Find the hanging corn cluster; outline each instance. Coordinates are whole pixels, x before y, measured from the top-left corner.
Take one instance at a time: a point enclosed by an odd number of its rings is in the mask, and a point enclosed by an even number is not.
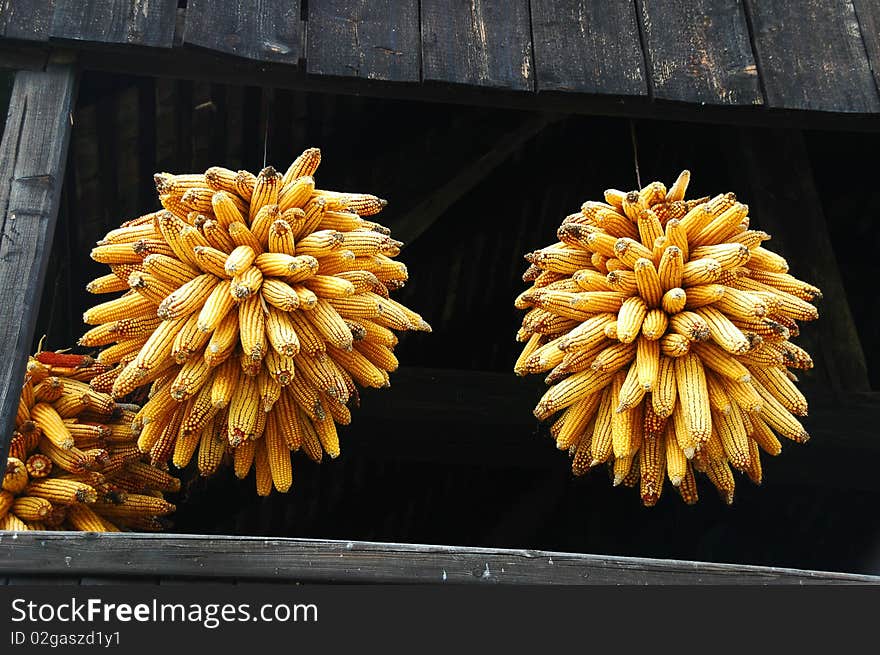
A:
[[[580,476],[596,465],[608,462],[615,484],[638,485],[645,506],[658,501],[666,476],[688,504],[698,500],[693,470],[706,474],[728,504],[734,499],[734,467],[759,484],[762,474],[759,450],[776,456],[782,447],[774,432],[798,443],[809,438],[796,416],[806,415],[807,405],[789,369],[811,369],[810,355],[788,340],[798,334],[797,320],[815,320],[819,313],[810,302],[822,297],[818,289],[789,275],[786,260],[760,245],[771,237],[749,227],[748,208],[731,193],[685,201],[690,174],[684,170],[669,190],[658,181],[630,194],[608,189],[604,202],[586,202],[579,213],[568,216],[557,232],[560,242],[525,256],[531,265],[522,278],[534,285],[517,298],[516,307],[528,310],[517,338],[526,344],[514,368],[518,375],[550,371],[545,380],[550,387],[533,412],[542,421],[561,411],[551,430],[559,448],[571,452],[573,473]]]
[[[177,492],[181,483],[165,471],[144,462],[130,427],[137,407],[116,404],[110,396],[92,389],[87,382],[109,369],[88,357],[41,351],[29,360],[16,419],[16,429],[10,441],[9,455],[0,493],[0,530],[82,530],[86,531],[159,530],[163,528],[159,518],[173,512],[176,507],[164,500],[162,492]]]
[[[184,468],[195,455],[202,475],[215,473],[228,449],[233,453],[235,475],[243,479],[254,466],[258,494],[267,496],[273,487],[285,493],[292,484],[291,453],[301,448],[314,461],[340,454],[336,425],[351,422],[348,404],[358,404],[357,385],[385,388],[398,363],[392,351],[398,340],[392,330],[431,330],[422,317],[388,297],[407,280],[407,267],[394,260],[402,244],[390,238],[388,229],[366,218],[379,212],[387,203],[372,195],[317,190],[313,176],[320,161],[319,149],[308,149],[281,175],[269,166],[257,174],[214,167],[201,174],[154,176],[163,210],[135,219],[108,233],[91,253],[93,260],[108,264],[113,272],[89,283],[93,293],[125,291],[123,296],[92,308],[83,315],[87,324],[97,325],[81,338],[81,346],[108,346],[96,358],[115,367],[92,384],[120,399],[142,385],[152,383],[149,399],[135,419],[139,447],[155,463],[170,460]]]

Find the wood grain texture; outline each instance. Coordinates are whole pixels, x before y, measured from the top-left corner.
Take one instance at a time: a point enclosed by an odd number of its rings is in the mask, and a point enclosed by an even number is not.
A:
[[[40,297],[54,234],[70,134],[75,93],[75,75],[73,65],[50,63],[45,72],[19,72],[16,76],[0,152],[0,219],[3,225],[0,234],[0,302],[5,318],[0,324],[0,462],[5,463],[9,437],[13,428],[27,356],[30,351]]]
[[[531,0],[532,29],[534,41],[535,73],[538,91],[562,91],[633,96],[646,95],[647,89],[635,7],[633,0]]]
[[[420,78],[419,0],[314,0],[308,3],[308,36],[307,71],[311,74],[326,75],[398,82],[418,82]]]
[[[826,223],[820,198],[816,190],[809,159],[801,132],[786,130],[749,131],[741,129],[736,148],[731,150],[733,176],[739,177],[736,187],[741,201],[748,204],[755,224],[773,236],[766,246],[788,258],[793,275],[818,286],[823,292],[823,299],[816,303],[821,317],[813,324],[805,324],[802,334],[795,341],[810,352],[816,364],[815,370],[806,374],[807,379],[815,378],[832,389],[847,392],[870,390],[864,354],[852,316]],[[877,419],[865,419],[876,431]]]
[[[741,0],[638,0],[640,15],[653,96],[661,99],[697,103],[736,105],[760,105],[762,101],[757,68],[754,61],[747,23]]]
[[[152,576],[235,577],[243,580],[264,579],[330,583],[395,582],[441,583],[566,584],[879,584],[879,577],[792,569],[536,551],[368,542],[220,536],[41,532],[0,533],[0,573],[11,577],[32,574],[99,576]]]
[[[423,75],[425,80],[517,90],[532,90],[534,86],[529,1],[525,0],[421,0],[421,20]]]
[[[389,226],[396,239],[403,241],[405,245],[409,245],[425,232],[454,204],[518,151],[525,144],[555,119],[543,116],[535,116],[526,121],[516,129],[500,138],[496,144],[476,159],[459,169],[455,176],[440,185],[422,202],[406,214],[390,222]]]
[[[303,33],[299,0],[280,2],[265,0],[250,3],[246,0],[190,0],[187,6],[183,42],[251,60],[296,64],[302,55]]]
[[[791,109],[855,113],[875,113],[880,111],[880,99],[870,68],[857,18],[851,0],[804,0],[800,2],[766,2],[759,0],[748,0],[746,5],[751,19],[755,50],[768,106]]]
[[[53,11],[53,0],[42,2],[36,2],[32,0],[3,0],[0,4],[0,34],[7,38],[34,41],[46,41],[49,37]]]
[[[852,0],[859,24],[860,30],[876,85],[880,90],[880,5],[874,0]]]
[[[119,43],[168,48],[172,47],[177,6],[176,0],[91,0],[87,2],[80,0],[55,0],[55,8],[51,31],[52,38],[109,43]]]

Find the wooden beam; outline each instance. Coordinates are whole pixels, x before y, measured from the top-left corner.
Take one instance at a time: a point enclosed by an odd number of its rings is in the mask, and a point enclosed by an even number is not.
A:
[[[728,154],[732,179],[741,201],[749,205],[754,224],[772,235],[767,247],[786,257],[790,261],[792,275],[817,285],[823,292],[823,299],[817,302],[820,318],[815,324],[805,323],[797,341],[811,353],[816,363],[816,371],[806,373],[803,378],[826,377],[832,389],[843,391],[868,391],[870,387],[864,353],[852,316],[836,256],[829,236],[821,201],[815,187],[809,159],[802,133],[792,130],[760,131],[742,130]]]
[[[297,65],[303,53],[304,29],[301,19],[301,5],[299,0],[287,0],[283,2],[260,1],[255,3],[242,0],[188,0],[183,38],[185,43],[255,61],[260,63],[277,62]]]
[[[768,2],[761,0],[745,0],[751,22],[754,48],[767,104],[772,107],[807,110],[873,113],[880,111],[880,97],[872,76],[857,17],[851,0],[802,0],[798,2]]]
[[[377,79],[394,82],[418,82],[420,78],[419,0],[340,0],[326,1],[312,2],[308,5],[307,71],[311,74]]]
[[[177,9],[177,0],[80,0],[55,0],[51,32],[52,39],[82,40],[168,48],[172,47]]]
[[[637,0],[653,98],[694,103],[734,105],[754,105],[762,103],[758,71],[754,61],[747,23],[741,0]],[[688,38],[677,38],[685,34]]]
[[[426,84],[406,84],[365,79],[307,75],[295,66],[255,61],[198,48],[151,49],[147,51],[110,44],[76,43],[81,69],[164,78],[202,80],[233,85],[258,85],[303,91],[533,111],[739,125],[867,132],[880,132],[880,118],[876,115],[773,109],[763,106],[704,106],[676,102],[652,101],[644,96],[622,97],[600,93],[561,92],[544,91],[536,93],[436,83]],[[0,60],[10,52],[45,50],[45,46],[0,41]]]
[[[34,41],[46,41],[49,36],[53,12],[53,2],[35,2],[31,0],[7,0],[3,5],[2,12],[0,12],[0,33],[7,38]]]
[[[538,91],[579,92],[609,94],[624,96],[647,96],[647,82],[634,2],[630,0],[581,0],[577,3],[566,0],[530,0],[537,85]]]
[[[405,245],[410,245],[432,225],[456,202],[477,185],[547,126],[562,117],[535,116],[510,133],[502,137],[495,146],[480,157],[462,168],[458,174],[434,191],[431,195],[405,215],[389,223],[395,239],[403,241]]]
[[[144,576],[286,580],[307,583],[405,583],[585,584],[880,584],[880,578],[874,576],[780,568],[525,550],[513,550],[432,545],[252,537],[117,533],[24,532],[0,534],[0,574],[13,578],[24,575],[99,576]]]
[[[0,218],[3,222],[0,234],[0,303],[5,317],[0,324],[0,462],[0,468],[5,468],[8,441],[13,430],[27,355],[31,349],[38,307],[53,239],[63,180],[75,98],[76,72],[73,63],[51,61],[45,72],[19,72],[16,76],[0,152]]]
[[[529,0],[455,0],[421,0],[421,19],[423,80],[520,90],[533,90],[534,80]]]

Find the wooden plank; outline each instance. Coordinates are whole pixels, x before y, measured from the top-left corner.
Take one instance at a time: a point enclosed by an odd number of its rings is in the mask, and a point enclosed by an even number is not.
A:
[[[35,2],[31,0],[6,0],[0,7],[0,34],[7,38],[35,41],[46,41],[49,36],[53,10],[53,2]]]
[[[536,87],[540,91],[559,91],[632,96],[643,96],[647,94],[647,87],[642,50],[640,44],[635,5],[631,0],[581,0],[574,2],[563,0],[531,0],[532,31],[534,40],[534,51]]]
[[[79,583],[79,578],[71,576],[61,575],[52,575],[35,572],[33,575],[14,575],[9,577],[7,585],[12,586],[77,586]]]
[[[27,533],[0,534],[0,574],[12,576],[39,574],[118,576],[177,576],[237,578],[243,580],[265,579],[331,583],[382,582],[548,584],[775,584],[840,583],[880,584],[880,578],[873,576],[779,568],[526,550],[496,549],[431,545],[277,538],[121,533],[114,534],[45,532],[35,535]]]
[[[170,48],[173,43],[177,4],[176,0],[91,0],[87,2],[80,0],[55,0],[55,7],[51,30],[51,38],[104,43],[113,43]]]
[[[466,193],[475,187],[493,171],[548,125],[557,119],[544,116],[537,116],[526,121],[517,129],[501,138],[496,145],[480,157],[461,169],[453,178],[437,188],[431,195],[405,215],[390,222],[389,226],[396,239],[403,241],[405,245],[410,245]]]
[[[873,0],[852,0],[858,20],[861,33],[876,85],[880,90],[880,6]]]
[[[753,57],[747,22],[741,0],[638,0],[646,58],[650,74],[653,97],[666,100],[712,104],[739,105],[757,105],[762,103],[758,71]]]
[[[416,82],[420,80],[419,0],[312,0],[308,5],[308,30],[306,66],[309,74],[360,78],[398,82]]]
[[[528,0],[505,1],[501,0],[421,0],[421,20],[423,75],[424,80],[517,90],[532,90],[534,86],[530,13]]]
[[[303,51],[303,29],[300,13],[300,0],[281,2],[270,0],[259,0],[255,3],[244,0],[188,0],[183,38],[185,43],[253,60],[293,64],[298,63]]]
[[[9,436],[13,430],[27,354],[31,348],[38,306],[55,229],[75,98],[75,71],[72,63],[49,63],[46,72],[19,72],[16,77],[0,152],[0,216],[3,222],[0,238],[0,304],[7,318],[0,323],[0,351],[2,358],[0,369],[0,462],[5,463]]]
[[[737,147],[730,150],[732,175],[742,179],[737,186],[741,200],[748,204],[756,225],[774,236],[767,246],[788,258],[792,274],[818,286],[823,292],[823,299],[817,303],[821,318],[814,324],[804,324],[802,335],[796,340],[810,351],[816,363],[816,370],[801,377],[825,376],[832,389],[843,391],[866,391],[870,389],[863,350],[856,330],[825,220],[820,199],[813,183],[813,175],[801,132],[788,130],[770,131],[741,130],[737,139]]]
[[[880,111],[880,99],[870,68],[854,8],[851,0],[804,0],[800,2],[767,2],[747,0],[747,7],[751,20],[756,56],[768,106],[793,109],[853,113],[875,113]]]

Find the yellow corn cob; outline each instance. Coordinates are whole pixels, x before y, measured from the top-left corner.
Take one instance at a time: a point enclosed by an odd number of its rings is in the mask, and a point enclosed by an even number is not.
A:
[[[749,370],[754,378],[790,412],[795,415],[806,416],[808,408],[806,398],[781,369],[774,368],[754,367]]]
[[[638,335],[641,329],[643,321],[647,313],[648,308],[644,300],[637,296],[633,296],[623,301],[617,316],[617,332],[619,340],[625,343],[630,343],[634,341]]]
[[[314,310],[305,314],[306,318],[327,343],[337,348],[345,350],[352,348],[353,339],[350,331],[340,315],[328,300],[317,300]]]
[[[534,411],[535,416],[541,421],[554,413],[571,405],[581,396],[599,391],[610,381],[611,375],[604,373],[589,370],[574,374],[549,389],[540,400]]]
[[[281,211],[285,211],[291,208],[300,208],[304,207],[310,198],[315,188],[315,179],[310,175],[303,175],[291,180],[285,180],[284,185],[281,190],[278,201]]]
[[[20,493],[27,485],[29,480],[28,473],[24,462],[14,457],[8,457],[6,468],[2,483],[3,490],[16,494]]]
[[[674,409],[677,395],[677,387],[672,360],[668,357],[661,355],[659,359],[658,366],[657,381],[652,392],[651,401],[654,412],[659,416],[665,418],[670,417]]]
[[[613,441],[612,422],[616,397],[614,393],[614,382],[601,392],[601,399],[596,412],[595,423],[590,444],[590,452],[591,456],[590,467],[606,461],[612,455]]]
[[[689,352],[691,343],[685,336],[674,333],[666,333],[659,341],[662,354],[668,357],[676,358],[684,355]]]
[[[624,412],[640,404],[646,392],[644,386],[640,383],[639,376],[639,367],[637,363],[633,363],[628,369],[621,388],[618,393],[618,404],[615,410],[616,413]]]
[[[128,290],[127,277],[125,280],[121,279],[116,275],[112,273],[97,278],[87,284],[86,289],[89,293],[98,294],[109,293]]]
[[[652,309],[648,311],[642,324],[642,335],[644,339],[655,341],[661,337],[666,331],[668,324],[667,314],[663,311],[659,309]],[[616,332],[616,323],[615,325],[615,334]]]
[[[234,276],[231,281],[230,292],[235,301],[240,301],[251,296],[255,296],[259,291],[263,282],[263,275],[260,269],[256,266],[251,266],[241,273]]]
[[[802,425],[766,387],[754,378],[751,383],[763,400],[763,405],[760,416],[772,428],[781,435],[799,443],[803,443],[809,440],[809,435]]]
[[[749,264],[750,268],[761,271],[784,274],[788,272],[789,268],[787,261],[779,255],[760,246],[750,250],[750,255]]]
[[[303,176],[312,176],[319,166],[321,159],[321,151],[317,148],[309,148],[296,158],[282,177],[282,184],[286,185]]]
[[[252,196],[249,205],[248,225],[253,224],[254,220],[258,213],[264,206],[277,204],[278,200],[278,195],[282,185],[282,177],[273,167],[269,166],[261,170],[257,176]]]
[[[314,428],[323,449],[331,458],[339,457],[340,451],[338,436],[332,416],[327,415],[324,419],[314,422]]]
[[[256,381],[253,377],[245,375],[240,377],[238,383],[235,387],[229,402],[228,439],[231,446],[237,448],[243,441],[254,438],[254,433],[258,418],[257,414],[261,411],[258,387]]]
[[[220,426],[215,423],[210,423],[201,431],[198,458],[198,469],[201,475],[205,477],[212,475],[218,470],[226,448],[225,430]]]
[[[674,183],[669,188],[664,199],[669,203],[681,200],[684,198],[690,179],[690,170],[683,170],[676,179]]]
[[[90,532],[120,532],[119,528],[111,522],[93,511],[89,505],[77,504],[73,504],[66,507],[66,519],[75,530]]]
[[[248,246],[257,254],[263,252],[263,248],[261,243],[245,224],[241,222],[233,222],[228,228],[229,236],[236,247],[244,246]]]
[[[650,248],[656,239],[660,237],[663,233],[663,228],[657,215],[652,210],[645,210],[640,213],[637,223],[640,242],[645,246]]]
[[[690,258],[688,239],[686,228],[680,220],[672,219],[667,222],[665,227],[666,249],[676,247],[680,252],[682,264]]]
[[[59,414],[54,407],[45,403],[37,403],[31,408],[30,412],[33,419],[46,437],[54,443],[61,449],[68,450],[74,447],[74,440]]]
[[[707,441],[711,432],[711,415],[709,397],[703,364],[698,356],[691,352],[677,359],[673,363],[676,380],[678,397],[683,409],[688,431],[693,440],[698,444]]]
[[[721,265],[715,260],[710,258],[704,258],[700,259],[692,259],[682,266],[682,287],[687,288],[693,286],[712,283],[719,279],[722,273]]]
[[[26,531],[30,529],[26,523],[19,518],[12,512],[9,512],[1,517],[0,518],[0,531]]]
[[[44,498],[29,496],[18,496],[14,501],[11,507],[10,511],[23,520],[28,521],[42,521],[48,516],[52,509],[52,504]]]
[[[676,287],[665,292],[661,300],[661,305],[663,312],[667,315],[675,314],[683,310],[686,304],[687,298],[685,291],[683,289]]]
[[[640,486],[640,494],[643,504],[649,507],[655,505],[661,496],[666,466],[665,457],[665,443],[662,434],[658,435],[645,435],[639,452]]]
[[[94,488],[82,482],[53,478],[44,478],[37,480],[31,481],[25,489],[27,495],[43,498],[51,502],[66,505],[74,503],[94,503],[98,497]]]
[[[711,306],[705,306],[694,310],[695,314],[702,318],[707,326],[712,340],[725,350],[733,354],[741,354],[747,352],[750,348],[750,343],[740,329],[735,326],[725,314]]]
[[[688,463],[684,452],[679,445],[671,426],[667,425],[663,435],[666,469],[667,475],[671,483],[677,487],[681,484],[687,474]]]
[[[266,303],[275,307],[284,312],[291,312],[297,309],[300,303],[298,294],[291,286],[280,280],[268,278],[270,279],[264,279],[261,290],[261,294]]]
[[[707,372],[706,375],[707,386],[711,408],[719,414],[728,415],[732,409],[732,405],[731,400],[725,390],[725,384],[714,375]]]
[[[241,345],[245,355],[253,361],[260,361],[265,355],[267,346],[266,341],[266,323],[265,314],[259,296],[251,296],[239,303],[239,328]]]
[[[636,358],[637,377],[639,384],[643,387],[646,392],[650,392],[656,387],[659,374],[659,368],[660,350],[659,343],[655,340],[650,340],[644,337],[640,337],[637,341]]]
[[[210,274],[203,274],[194,278],[177,289],[162,301],[157,311],[157,315],[164,320],[168,320],[187,316],[192,313],[200,310],[216,285],[220,282],[219,278]]]
[[[232,353],[238,341],[239,327],[238,310],[233,308],[220,322],[212,334],[204,352],[204,359],[209,366],[214,367],[227,360]]]
[[[650,309],[659,306],[664,292],[664,288],[656,268],[650,259],[640,258],[636,260],[634,269],[638,293]]]
[[[380,388],[386,386],[382,371],[358,350],[347,351],[331,347],[328,351],[329,356],[342,368],[350,373],[353,378],[362,386],[374,388]]]
[[[272,223],[270,227],[267,242],[269,253],[280,253],[292,256],[296,254],[294,238],[292,228],[290,223],[283,219],[278,219]]]
[[[121,319],[148,316],[155,316],[156,304],[133,291],[121,297],[95,306],[83,313],[83,323],[94,325],[115,321]]]
[[[52,460],[44,454],[33,454],[26,460],[25,465],[29,478],[36,479],[47,477],[52,472],[53,466]]]
[[[570,407],[564,412],[560,431],[556,438],[557,449],[567,450],[579,440],[584,433],[590,421],[594,416],[600,404],[601,394],[597,393],[585,397]]]

